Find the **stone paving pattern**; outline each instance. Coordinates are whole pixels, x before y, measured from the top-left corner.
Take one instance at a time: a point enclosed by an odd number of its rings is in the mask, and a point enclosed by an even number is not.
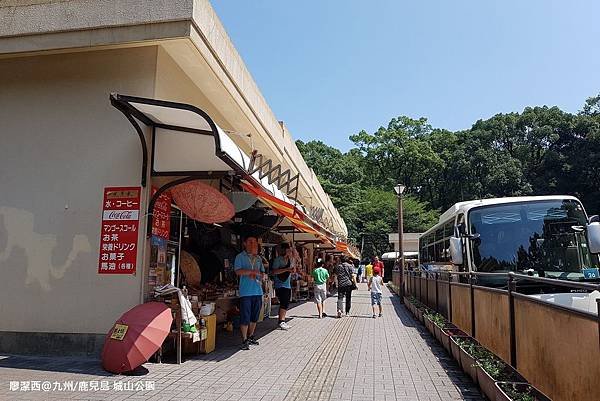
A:
[[[146,363],[148,373],[143,376],[118,376],[102,371],[99,361],[93,359],[8,356],[0,356],[0,400],[198,400],[231,401],[236,400],[259,401],[299,400],[362,401],[372,400],[383,401],[400,400],[411,401],[482,400],[476,387],[444,350],[386,288],[383,299],[384,317],[375,319],[371,317],[370,295],[365,284],[360,284],[360,289],[353,292],[353,305],[350,317],[317,319],[315,305],[311,302],[296,304],[288,313],[291,329],[287,331],[275,330],[276,319],[272,318],[259,324],[260,345],[248,351],[239,350],[239,334],[218,333],[217,350],[211,354],[192,357],[181,365]],[[61,383],[65,381],[103,381],[109,381],[110,390],[89,392],[69,391],[10,391],[10,381],[46,381]],[[112,386],[119,381],[142,382],[153,381],[155,389],[139,391],[117,391]],[[331,316],[335,315],[336,297],[326,300],[325,311]]]

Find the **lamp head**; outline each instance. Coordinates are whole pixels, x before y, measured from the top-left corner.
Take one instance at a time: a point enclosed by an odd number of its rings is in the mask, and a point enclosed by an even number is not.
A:
[[[401,195],[404,191],[406,187],[404,185],[400,184],[397,184],[394,189],[397,195]]]

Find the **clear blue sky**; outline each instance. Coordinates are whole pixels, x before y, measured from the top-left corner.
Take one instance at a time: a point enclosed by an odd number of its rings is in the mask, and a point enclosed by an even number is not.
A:
[[[477,120],[502,112],[520,111],[528,105],[556,105],[567,111],[577,112],[587,98],[600,92],[600,1],[502,0],[472,1],[332,0],[291,1],[273,0],[212,0],[213,6],[277,118],[285,122],[295,139],[309,140],[318,139],[346,151],[351,145],[348,136],[363,129],[371,133],[395,116],[426,117],[434,127],[456,130],[468,128]]]

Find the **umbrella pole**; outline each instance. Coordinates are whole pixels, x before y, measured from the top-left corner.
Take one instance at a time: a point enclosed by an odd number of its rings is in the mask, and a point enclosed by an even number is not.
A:
[[[181,364],[182,362],[182,326],[181,305],[179,305],[179,307],[176,312],[177,326],[177,364]]]
[[[292,230],[292,242],[291,246],[292,252],[292,257],[293,257],[295,249],[295,226]],[[294,290],[292,290],[292,298],[294,302],[297,301],[294,297],[293,298]],[[296,260],[295,266],[294,273],[296,273],[297,266],[297,262]],[[296,274],[296,286],[298,286],[298,279]]]

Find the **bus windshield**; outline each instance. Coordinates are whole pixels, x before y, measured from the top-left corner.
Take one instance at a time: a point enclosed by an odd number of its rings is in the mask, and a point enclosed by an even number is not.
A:
[[[496,271],[534,271],[542,275],[565,278],[583,278],[582,269],[599,267],[598,256],[591,254],[588,250],[585,231],[586,217],[583,207],[575,200],[566,199],[564,200],[550,200],[494,205],[471,210],[468,218],[471,234],[478,233],[479,237],[472,240],[471,254],[474,266],[477,271],[491,272]]]

